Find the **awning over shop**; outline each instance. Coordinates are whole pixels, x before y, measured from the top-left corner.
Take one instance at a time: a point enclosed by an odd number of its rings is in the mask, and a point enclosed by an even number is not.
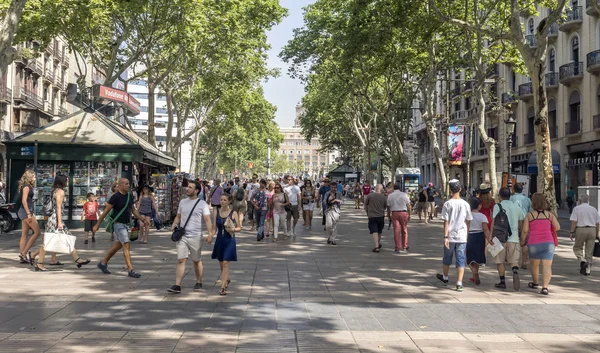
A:
[[[537,154],[534,150],[529,157],[528,161],[528,165],[527,172],[530,174],[538,174],[537,158]],[[554,174],[560,174],[560,153],[552,148],[551,155],[552,159],[552,163]]]
[[[396,171],[396,175],[420,175],[420,169],[418,168],[413,168],[410,167],[406,168],[397,168]]]
[[[83,111],[79,111],[63,119],[58,120],[18,137],[14,140],[5,142],[8,147],[7,159],[20,159],[24,156],[31,156],[28,149],[24,155],[23,149],[33,145],[36,141],[40,144],[39,155],[40,160],[123,160],[143,162],[145,160],[175,168],[176,161],[162,152],[129,129],[99,113],[91,113]]]

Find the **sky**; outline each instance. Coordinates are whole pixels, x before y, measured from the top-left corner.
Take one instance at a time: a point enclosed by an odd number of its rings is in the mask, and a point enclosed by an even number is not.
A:
[[[301,100],[304,94],[304,85],[298,80],[290,78],[287,72],[289,67],[278,56],[282,49],[293,36],[293,29],[303,27],[303,12],[302,8],[309,4],[313,3],[317,0],[280,0],[280,5],[288,9],[288,16],[284,18],[282,22],[271,30],[268,34],[268,41],[271,46],[269,53],[268,64],[270,68],[279,68],[282,74],[277,78],[272,78],[263,84],[266,99],[277,107],[276,120],[280,127],[289,127],[293,126],[295,115],[295,107]]]

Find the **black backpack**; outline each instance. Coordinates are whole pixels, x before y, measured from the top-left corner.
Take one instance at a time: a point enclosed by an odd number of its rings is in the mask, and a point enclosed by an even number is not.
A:
[[[497,238],[501,243],[505,243],[512,234],[512,231],[510,225],[509,219],[506,213],[501,204],[498,204],[499,210],[500,210],[494,219],[493,227],[492,232],[492,236]]]
[[[236,198],[237,201],[243,201],[244,199],[245,194],[244,190],[240,187],[238,187],[235,198]]]

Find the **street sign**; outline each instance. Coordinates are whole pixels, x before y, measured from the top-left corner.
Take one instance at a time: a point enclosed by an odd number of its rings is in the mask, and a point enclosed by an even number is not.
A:
[[[29,146],[25,147],[21,147],[21,156],[33,156],[34,154],[34,146]]]

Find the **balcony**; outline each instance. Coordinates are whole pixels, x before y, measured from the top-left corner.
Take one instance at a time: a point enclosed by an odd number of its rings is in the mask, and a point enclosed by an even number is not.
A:
[[[522,84],[518,86],[519,99],[522,100],[526,101],[530,99],[533,95],[533,87],[532,82],[527,82],[529,83]]]
[[[63,58],[63,63],[62,61],[63,66],[68,67],[70,63],[70,57],[68,51],[65,51]]]
[[[66,108],[59,106],[58,109],[58,116],[62,118],[67,116],[69,114]]]
[[[592,1],[595,1],[593,0],[586,0],[586,14],[590,15],[591,16],[599,16],[600,14],[592,6]],[[598,4],[600,4],[600,0],[596,0]]]
[[[450,117],[451,121],[459,120],[464,121],[462,120],[466,120],[470,117],[471,117],[474,112],[474,109],[469,109],[471,110],[466,110],[456,111],[453,113],[452,113]]]
[[[12,132],[17,133],[22,133],[22,134],[30,132],[36,129],[37,128],[35,125],[25,124],[13,124]]]
[[[462,91],[464,92],[462,93],[471,92],[473,90],[474,82],[472,81],[465,81],[464,87]]]
[[[547,39],[551,42],[555,41],[558,37],[558,32],[559,32],[557,23],[553,23],[555,24],[552,24],[548,32]]]
[[[54,58],[54,60],[58,62],[62,62],[63,58],[62,51],[60,50],[56,50]]]
[[[600,129],[600,115],[594,115],[593,118],[593,129],[596,130]]]
[[[524,135],[524,144],[527,145],[531,145],[535,143],[535,133],[533,132],[529,132]]]
[[[452,91],[452,98],[454,98],[460,95],[461,93],[461,88],[459,82],[455,83],[455,87]]]
[[[514,92],[510,91],[502,93],[502,97],[501,100],[503,105],[509,105],[518,103],[518,100]]]
[[[500,72],[499,65],[500,64],[494,64],[489,67],[488,68],[486,76],[487,79],[497,78],[499,75],[499,70]]]
[[[565,124],[565,135],[572,135],[581,133],[581,121],[582,120],[578,119],[573,121],[567,122]]]
[[[43,72],[43,67],[40,61],[40,59],[34,58],[29,60],[28,59],[27,68],[29,69],[35,74],[39,76],[41,76]]]
[[[10,103],[12,98],[12,91],[10,88],[2,86],[0,86],[0,102],[6,103]]]
[[[53,83],[54,78],[54,74],[53,73],[50,69],[46,69],[44,72],[43,77],[43,79],[49,83]]]
[[[53,43],[51,43],[45,48],[45,52],[51,55],[53,55],[54,54],[54,50]]]
[[[545,81],[546,89],[557,89],[559,85],[559,74],[555,72],[550,72],[545,75]]]
[[[552,139],[556,139],[558,136],[558,126],[549,125],[549,130],[550,138]]]
[[[537,47],[536,40],[536,39],[535,35],[531,34],[525,36],[525,39],[528,44],[530,48],[534,48]]]
[[[587,65],[586,70],[590,73],[595,74],[599,74],[600,72],[600,50],[596,50],[587,54],[586,58],[587,60]]]
[[[567,85],[573,83],[577,83],[581,81],[583,77],[583,62],[573,62],[560,66],[559,71],[559,77],[560,83]]]
[[[559,30],[565,32],[569,32],[579,27],[583,21],[583,15],[582,17],[583,12],[581,6],[576,6],[566,11],[566,18],[560,21],[559,26]]]
[[[49,114],[50,115],[54,115],[54,106],[52,102],[48,101],[44,101],[44,106],[43,111]]]
[[[28,91],[26,91],[25,94],[27,97],[26,104],[31,107],[36,109],[43,110],[44,108],[44,103],[41,97],[39,96],[35,93]]]

